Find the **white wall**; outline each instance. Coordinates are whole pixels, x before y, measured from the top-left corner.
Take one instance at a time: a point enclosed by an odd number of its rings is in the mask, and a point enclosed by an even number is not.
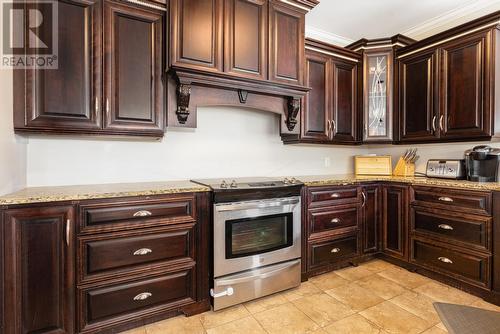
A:
[[[329,146],[283,145],[279,135],[279,118],[275,114],[234,108],[199,108],[198,113],[198,128],[194,130],[168,130],[162,142],[56,137],[33,137],[29,138],[27,176],[28,186],[33,186],[129,182],[221,177],[268,176],[349,173],[353,170],[352,155],[367,153],[363,147]],[[325,157],[331,166],[325,166]]]
[[[48,186],[78,184],[152,181],[200,178],[332,174],[353,173],[352,155],[371,153],[392,155],[394,165],[399,157],[407,148],[416,147],[421,158],[417,163],[417,171],[424,172],[426,161],[431,158],[462,158],[465,150],[481,143],[458,143],[415,145],[324,146],[312,145],[283,145],[279,135],[279,119],[275,114],[234,108],[200,108],[198,112],[198,128],[193,130],[168,130],[163,141],[146,141],[100,138],[31,136],[27,148],[27,186]],[[500,148],[500,142],[486,144]]]
[[[13,108],[12,104],[13,98],[12,70],[0,70],[0,126],[0,195],[12,192],[18,190],[26,185],[26,140],[15,135],[13,129]]]

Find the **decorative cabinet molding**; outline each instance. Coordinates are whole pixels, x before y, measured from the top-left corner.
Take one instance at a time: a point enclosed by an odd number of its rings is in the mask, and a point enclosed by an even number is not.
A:
[[[184,124],[185,124],[188,118],[189,114],[189,106],[191,91],[191,86],[186,84],[179,84],[177,87],[177,102],[178,104],[176,113],[178,118],[179,123]]]
[[[108,0],[83,1],[77,0],[59,2],[59,23],[58,38],[59,42],[58,69],[50,70],[36,70],[30,69],[14,71],[14,127],[17,132],[29,132],[63,134],[118,135],[162,137],[164,132],[165,112],[163,76],[165,43],[164,42],[165,10],[156,3],[152,6],[145,0],[144,5],[127,2],[119,2]]]
[[[294,126],[299,122],[295,114],[298,99],[302,98],[310,88],[303,85],[304,39],[305,13],[316,5],[318,1],[304,0],[279,1],[273,0],[171,0],[171,41],[168,92],[169,105],[167,122],[169,127],[196,127],[196,110],[198,106],[234,105],[274,112],[282,115],[281,129],[282,133],[295,133],[300,131]],[[179,94],[182,85],[191,85],[190,99],[186,99],[186,94]],[[293,109],[288,101],[293,101]],[[183,101],[175,101],[181,97]]]

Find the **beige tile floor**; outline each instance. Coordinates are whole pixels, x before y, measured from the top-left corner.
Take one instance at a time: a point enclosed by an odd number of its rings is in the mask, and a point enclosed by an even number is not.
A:
[[[130,334],[224,334],[228,333],[263,334],[309,333],[316,334],[383,334],[396,333],[409,334],[413,333],[438,334],[447,332],[434,309],[432,303],[438,301],[469,305],[482,308],[500,311],[500,307],[485,302],[481,299],[453,288],[444,285],[425,277],[405,270],[381,260],[375,260],[356,267],[347,268],[312,278],[297,288],[216,312],[211,311],[189,318],[180,316],[123,333]]]

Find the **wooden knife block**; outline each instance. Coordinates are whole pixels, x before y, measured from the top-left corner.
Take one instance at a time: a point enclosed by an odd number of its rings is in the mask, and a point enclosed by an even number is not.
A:
[[[414,163],[410,163],[406,162],[402,157],[398,160],[398,162],[393,172],[394,177],[395,176],[414,176],[415,174],[415,165]]]

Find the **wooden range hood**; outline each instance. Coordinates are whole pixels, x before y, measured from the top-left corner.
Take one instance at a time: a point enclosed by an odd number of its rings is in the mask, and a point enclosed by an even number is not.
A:
[[[301,104],[300,100],[310,89],[303,84],[303,73],[305,54],[305,14],[320,2],[316,0],[172,0],[170,11],[170,65],[168,79],[168,127],[197,127],[196,112],[198,106],[239,106],[282,114],[281,131],[287,133],[294,133],[300,130],[296,126]]]

